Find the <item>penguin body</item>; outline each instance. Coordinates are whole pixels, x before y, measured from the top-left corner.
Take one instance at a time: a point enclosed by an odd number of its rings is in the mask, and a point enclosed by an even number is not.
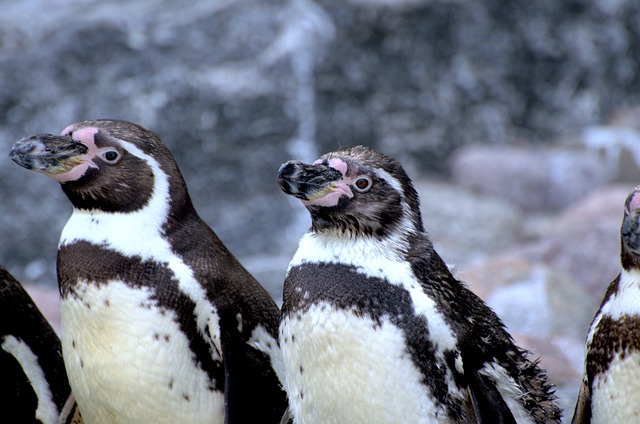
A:
[[[5,268],[0,268],[0,415],[13,422],[50,424],[57,423],[61,411],[70,394],[70,389],[63,361],[60,341],[52,328],[20,283],[5,269]]]
[[[579,424],[593,423],[636,422],[640,416],[640,187],[632,191],[626,199],[623,222],[621,228],[621,272],[609,285],[601,305],[592,322],[587,336],[584,375],[572,423]]]
[[[284,164],[279,171],[278,182],[284,191],[302,200],[312,216],[311,230],[303,236],[286,274],[279,338],[283,360],[284,383],[295,423],[466,423],[477,422],[546,423],[560,421],[560,413],[545,375],[512,340],[498,317],[476,296],[455,279],[433,248],[422,226],[418,197],[409,178],[397,161],[364,147],[355,147],[327,154],[310,165],[295,161]]]
[[[199,218],[192,205],[183,179],[169,151],[155,135],[142,127],[123,121],[98,120],[81,122],[67,127],[60,136],[41,135],[21,140],[12,149],[12,159],[23,166],[40,171],[58,181],[75,208],[61,235],[57,263],[61,297],[62,347],[72,389],[86,423],[192,423],[279,422],[287,403],[272,366],[278,357],[276,334],[279,310],[268,294],[226,248],[211,229]]]
[[[444,360],[444,354],[455,346],[455,339],[450,328],[429,299],[408,288],[405,283],[420,285],[413,278],[403,279],[411,274],[411,270],[374,255],[376,265],[383,269],[390,264],[395,265],[396,274],[364,275],[354,269],[365,269],[368,265],[356,260],[350,264],[326,262],[315,264],[292,262],[286,281],[331,281],[337,283],[329,287],[312,284],[303,284],[285,292],[287,306],[297,304],[292,315],[285,315],[282,322],[280,340],[287,371],[287,385],[292,406],[298,401],[300,408],[294,415],[304,417],[300,422],[354,422],[383,423],[400,422],[427,423],[442,415],[439,404],[432,397],[432,391],[443,390],[462,401],[466,395],[454,386],[446,387],[446,377],[436,385],[426,388],[422,376],[422,371],[432,372],[432,364],[425,361],[414,361],[411,356],[423,349],[430,350]],[[316,252],[319,246],[305,237],[301,242],[301,248],[312,247]],[[299,364],[298,372],[290,372],[289,364]],[[429,322],[425,322],[422,313],[431,314]],[[356,289],[366,293],[366,298],[357,295]],[[345,421],[345,411],[350,411],[349,421]],[[360,251],[365,258],[369,252],[365,249]],[[429,338],[423,329],[427,323]],[[437,345],[431,342],[430,338],[437,340]]]

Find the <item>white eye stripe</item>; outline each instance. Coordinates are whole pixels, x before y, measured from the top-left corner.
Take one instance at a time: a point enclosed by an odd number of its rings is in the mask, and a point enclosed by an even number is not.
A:
[[[397,179],[387,172],[381,169],[374,169],[373,171],[379,178],[384,180],[390,185],[404,197],[404,191],[401,183]]]

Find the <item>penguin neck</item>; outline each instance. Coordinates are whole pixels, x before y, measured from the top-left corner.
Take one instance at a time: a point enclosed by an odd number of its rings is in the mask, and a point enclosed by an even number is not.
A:
[[[176,207],[171,198],[171,186],[170,177],[160,167],[157,161],[150,156],[146,156],[145,159],[154,172],[153,187],[145,205],[133,211],[125,212],[109,212],[99,209],[84,209],[75,207],[69,220],[62,231],[59,246],[72,243],[77,240],[83,240],[94,244],[112,248],[128,256],[140,254],[140,250],[145,246],[150,249],[154,248],[149,240],[163,240],[163,236],[171,209]],[[145,244],[139,241],[146,240]],[[153,256],[151,251],[148,256]]]
[[[607,315],[614,319],[618,319],[623,316],[628,315],[640,315],[640,302],[637,301],[640,299],[640,269],[634,269],[627,270],[623,269],[619,276],[611,283],[600,309],[597,313],[591,328],[595,328],[603,315]]]
[[[631,272],[635,271],[640,273],[640,255],[634,253],[627,247],[623,241],[621,244],[621,264],[624,271]]]
[[[632,268],[630,269],[623,269],[621,272],[616,293],[616,295],[624,291],[630,290],[634,290],[638,292],[638,295],[640,295],[640,268]],[[638,308],[640,311],[640,304]]]
[[[338,263],[358,267],[380,267],[382,263],[395,263],[404,262],[409,246],[405,236],[397,235],[390,235],[382,239],[372,236],[346,234],[335,231],[326,231],[320,232],[310,231],[301,238],[298,249],[291,262],[290,267],[305,263]]]

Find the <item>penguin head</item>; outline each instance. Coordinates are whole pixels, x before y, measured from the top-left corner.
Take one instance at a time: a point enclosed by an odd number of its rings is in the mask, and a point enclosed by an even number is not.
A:
[[[155,134],[137,125],[125,121],[107,120],[93,120],[80,122],[69,126],[62,131],[61,135],[42,134],[25,138],[15,143],[10,153],[11,160],[26,168],[38,171],[59,182],[75,208],[108,212],[131,212],[143,208],[152,196],[158,179],[168,179],[169,174],[182,181],[178,168],[167,148]]]
[[[625,202],[624,215],[621,230],[623,265],[625,265],[625,256],[628,263],[640,265],[640,185],[629,194]]]
[[[350,236],[363,236],[383,238],[398,232],[423,232],[418,197],[410,179],[400,164],[394,159],[362,146],[357,146],[327,153],[311,164],[305,164],[299,161],[290,161],[282,165],[278,172],[278,183],[284,192],[300,199],[309,211],[312,219],[312,229],[317,232],[333,232]]]

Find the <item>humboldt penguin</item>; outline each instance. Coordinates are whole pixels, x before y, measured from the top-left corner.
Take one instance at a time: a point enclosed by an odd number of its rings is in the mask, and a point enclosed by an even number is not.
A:
[[[43,173],[58,182],[73,206],[73,211],[61,234],[58,251],[57,268],[61,302],[62,349],[71,387],[84,420],[89,423],[213,423],[278,422],[286,408],[286,396],[275,373],[278,357],[277,332],[279,309],[268,293],[237,260],[195,211],[184,180],[169,150],[155,134],[133,123],[114,120],[92,120],[69,125],[59,136],[47,134],[24,138],[13,146],[10,156],[18,165]]]
[[[609,284],[600,307],[594,317],[587,335],[583,381],[580,390],[572,422],[573,424],[628,423],[640,422],[640,185],[628,195],[625,202],[623,219],[621,227],[621,273]]]
[[[20,283],[4,268],[0,266],[0,415],[2,422],[57,424],[61,412],[70,395],[70,389],[63,361],[60,340],[49,323]]]
[[[357,146],[326,154],[311,164],[293,161],[283,164],[278,171],[278,183],[285,192],[301,200],[311,214],[311,228],[302,238],[286,273],[279,338],[283,363],[283,381],[295,423],[559,423],[561,414],[545,374],[512,339],[499,318],[484,302],[455,278],[434,248],[423,227],[417,192],[399,162],[365,147]]]

